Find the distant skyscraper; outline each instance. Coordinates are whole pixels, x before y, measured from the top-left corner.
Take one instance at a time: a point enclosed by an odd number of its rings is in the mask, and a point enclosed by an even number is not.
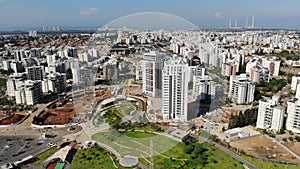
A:
[[[37,31],[29,31],[29,37],[36,37],[37,35]]]
[[[173,58],[166,61],[165,61],[163,70],[162,89],[162,111],[163,119],[166,120],[172,119],[182,121],[187,121],[187,109],[188,85],[189,71],[188,64],[184,61],[181,59],[177,58]]]

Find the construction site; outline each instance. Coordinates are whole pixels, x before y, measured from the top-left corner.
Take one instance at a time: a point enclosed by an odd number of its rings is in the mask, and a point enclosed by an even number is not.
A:
[[[245,138],[230,142],[231,146],[238,149],[238,151],[243,151],[247,154],[256,157],[275,161],[280,162],[290,162],[299,163],[300,161],[293,155],[280,145],[266,136],[262,135],[258,136],[257,136]]]
[[[92,109],[94,104],[98,102],[98,101],[108,97],[112,94],[110,90],[107,91],[99,91],[95,92],[95,96],[88,96],[77,98],[74,100],[70,97],[65,98],[58,101],[54,103],[49,106],[33,119],[33,124],[38,125],[64,125],[74,121],[80,122],[90,117]]]

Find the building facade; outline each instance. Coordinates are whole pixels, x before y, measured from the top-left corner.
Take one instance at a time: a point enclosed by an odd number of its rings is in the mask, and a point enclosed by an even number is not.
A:
[[[166,61],[165,60],[162,76],[162,111],[163,119],[166,120],[172,120],[187,121],[187,108],[188,86],[188,81],[189,71],[188,64],[184,61],[181,59],[177,58],[173,58]]]
[[[254,99],[255,85],[249,79],[246,74],[242,74],[238,76],[230,76],[230,83],[228,97],[233,101],[238,104],[241,104],[247,102],[252,102]]]
[[[288,104],[287,111],[287,115],[286,128],[287,130],[291,130],[293,132],[300,133],[300,100],[296,98],[290,100],[286,103]]]
[[[271,99],[261,99],[259,102],[259,107],[258,111],[256,127],[258,128],[265,129],[269,129],[276,132],[280,131],[280,130],[283,126],[284,117],[285,109],[281,107],[278,106],[279,98],[280,97],[273,96],[273,98]]]
[[[161,95],[162,85],[162,78],[163,60],[164,60],[166,56],[165,54],[154,51],[150,51],[149,53],[145,53],[144,55],[144,59],[142,63],[142,89],[143,93],[147,94],[153,97],[159,96]]]

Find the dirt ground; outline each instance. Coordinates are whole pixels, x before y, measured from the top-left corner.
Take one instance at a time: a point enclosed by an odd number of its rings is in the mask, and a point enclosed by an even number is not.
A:
[[[39,115],[38,117],[43,119],[40,125],[62,125],[67,124],[72,120],[76,120],[79,118],[87,118],[88,116],[88,112],[90,112],[92,107],[93,103],[103,98],[109,97],[111,95],[111,91],[105,91],[97,93],[97,97],[93,97],[93,96],[78,98],[74,101],[62,99],[56,103],[57,107],[55,107],[49,108],[47,112],[46,111]],[[33,123],[37,124],[37,121]]]
[[[292,151],[298,155],[300,155],[300,142],[291,142],[293,143],[289,143],[283,144],[290,149]]]
[[[95,93],[95,97],[100,99],[109,97],[110,95],[111,97],[111,90],[106,90],[108,91],[96,91]]]
[[[265,136],[259,136],[255,137],[252,137],[238,140],[238,141],[231,142],[230,145],[244,151],[248,154],[252,155],[281,161],[300,162],[299,160],[298,160],[291,154],[286,150],[279,145],[277,143]]]
[[[16,123],[22,120],[25,116],[26,115],[17,114],[13,114],[1,120],[0,121],[0,125],[8,125]]]

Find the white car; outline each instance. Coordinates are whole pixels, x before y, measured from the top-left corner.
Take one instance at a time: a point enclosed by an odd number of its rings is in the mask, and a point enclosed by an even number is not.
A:
[[[57,145],[55,143],[51,143],[51,142],[46,145],[49,147],[51,147]]]

